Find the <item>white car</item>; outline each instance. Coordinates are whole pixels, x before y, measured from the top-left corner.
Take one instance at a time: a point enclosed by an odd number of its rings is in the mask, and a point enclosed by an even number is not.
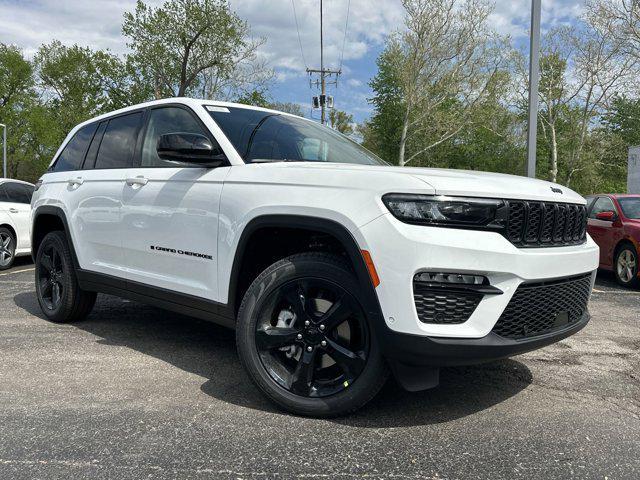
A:
[[[587,305],[598,264],[598,248],[586,233],[585,199],[567,188],[543,181],[507,175],[465,171],[392,167],[339,133],[308,120],[281,112],[235,104],[177,98],[134,106],[87,121],[72,130],[37,186],[32,205],[32,233],[36,262],[36,291],[44,315],[56,322],[80,320],[90,313],[98,291],[117,295],[235,327],[239,357],[255,385],[280,406],[301,415],[330,416],[353,411],[375,396],[391,371],[406,389],[417,390],[437,386],[440,366],[480,363],[540,348],[577,332],[589,321]]]
[[[30,227],[30,204],[34,189],[34,185],[22,181],[0,178],[0,270],[10,269],[16,257],[31,254],[31,243],[29,231]]]

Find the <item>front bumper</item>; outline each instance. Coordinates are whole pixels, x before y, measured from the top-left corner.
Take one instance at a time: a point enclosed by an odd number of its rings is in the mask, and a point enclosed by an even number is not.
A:
[[[488,342],[487,338],[492,338],[491,331],[522,283],[558,279],[580,275],[595,271],[598,265],[599,251],[597,245],[588,237],[586,243],[574,246],[539,248],[517,248],[499,233],[412,225],[402,223],[388,213],[359,228],[371,255],[381,281],[376,290],[387,332],[406,335],[402,336],[411,344],[411,337],[427,337],[435,343],[434,348],[450,349],[447,339],[454,341],[473,340]],[[467,273],[485,276],[491,285],[503,291],[502,295],[485,295],[467,320],[458,324],[424,323],[419,320],[414,299],[413,277],[417,272],[429,272]],[[489,343],[495,346],[501,343],[499,338]],[[404,350],[404,342],[398,346]]]
[[[475,339],[447,338],[430,337],[411,335],[395,332],[389,329],[379,336],[383,353],[388,360],[406,365],[435,367],[469,365],[483,363],[513,356],[544,347],[568,337],[576,333],[586,326],[590,318],[589,313],[585,313],[580,320],[569,325],[565,328],[546,334],[519,340],[512,340],[490,333],[483,338]]]

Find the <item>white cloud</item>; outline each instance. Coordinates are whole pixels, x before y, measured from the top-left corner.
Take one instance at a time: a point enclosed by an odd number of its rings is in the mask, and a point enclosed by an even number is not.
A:
[[[126,40],[121,34],[121,26],[124,12],[135,9],[135,0],[0,0],[0,42],[18,44],[29,57],[44,43],[57,39],[68,45],[75,43],[96,48],[108,48],[116,54],[127,52]],[[319,52],[319,0],[294,0],[296,9],[301,41],[306,63],[302,60],[291,0],[230,0],[233,9],[248,22],[255,36],[265,37],[267,41],[259,53],[276,71],[276,82],[291,90],[304,87],[305,67],[318,68],[320,63]],[[341,103],[340,108],[365,116],[371,109],[366,100],[371,94],[367,85],[369,75],[375,70],[375,66],[357,62],[366,57],[366,62],[372,62],[371,53],[380,50],[386,36],[403,26],[403,11],[400,0],[351,0],[349,22],[344,51],[343,76],[338,93]],[[325,67],[339,68],[342,51],[348,0],[324,0],[324,33]],[[513,38],[526,41],[530,18],[530,0],[495,0],[495,10],[491,17],[491,24],[500,34],[510,34]],[[579,15],[585,0],[544,0],[542,16],[543,28],[562,23],[569,23]],[[160,5],[164,0],[146,1],[151,4]],[[298,98],[307,96],[306,91],[300,91]]]

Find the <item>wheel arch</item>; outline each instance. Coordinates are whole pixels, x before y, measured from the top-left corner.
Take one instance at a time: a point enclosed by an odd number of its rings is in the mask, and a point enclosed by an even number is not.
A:
[[[361,286],[367,312],[370,317],[382,317],[378,299],[359,245],[351,232],[343,225],[333,220],[319,217],[285,214],[269,214],[256,217],[247,223],[240,236],[234,255],[229,282],[228,308],[232,309],[234,318],[243,295],[243,287],[241,276],[252,241],[262,232],[277,229],[295,230],[307,232],[316,232],[320,234],[327,235],[336,240],[343,250],[352,267],[358,281]]]
[[[615,269],[615,264],[616,258],[620,249],[627,245],[632,246],[635,250],[638,255],[639,251],[638,244],[634,242],[632,238],[625,236],[618,241],[613,251],[613,255],[612,264]]]
[[[71,237],[68,223],[65,212],[59,207],[44,205],[37,207],[33,215],[33,220],[31,234],[32,256],[35,262],[38,249],[42,241],[47,234],[52,231],[64,231],[75,268],[79,269],[79,264]]]
[[[5,228],[10,231],[10,232],[13,236],[14,239],[17,243],[17,233],[14,227],[9,223],[0,223],[0,228]]]

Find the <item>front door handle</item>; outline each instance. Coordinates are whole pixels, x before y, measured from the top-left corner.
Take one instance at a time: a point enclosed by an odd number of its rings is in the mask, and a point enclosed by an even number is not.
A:
[[[9,212],[12,213],[16,214],[19,213],[19,210],[14,208],[9,208]]]
[[[82,185],[84,182],[83,178],[79,177],[75,178],[72,178],[67,181],[68,184],[73,187]]]
[[[140,187],[145,185],[148,183],[148,179],[144,177],[140,176],[136,177],[126,179],[126,183],[127,185],[132,187],[136,186],[140,186]]]

